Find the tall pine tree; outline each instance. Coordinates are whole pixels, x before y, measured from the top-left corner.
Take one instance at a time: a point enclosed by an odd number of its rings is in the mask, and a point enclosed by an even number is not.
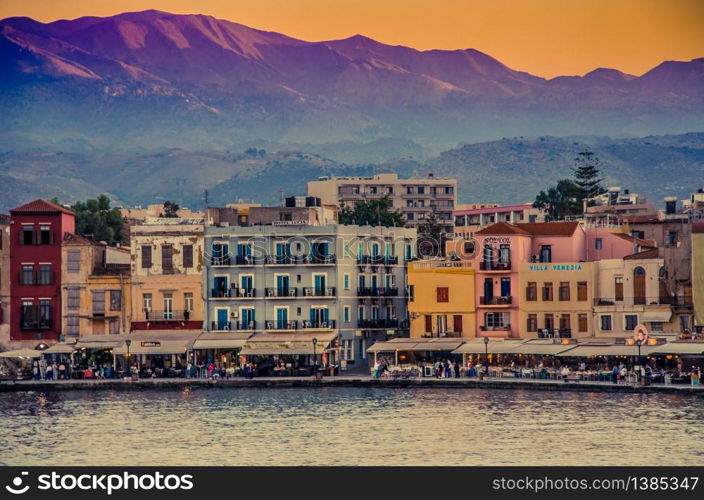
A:
[[[585,200],[589,200],[605,192],[605,190],[601,183],[604,179],[599,177],[600,169],[600,160],[593,152],[586,150],[579,153],[574,160],[573,172],[575,181],[574,181],[578,188],[577,197],[581,203]]]

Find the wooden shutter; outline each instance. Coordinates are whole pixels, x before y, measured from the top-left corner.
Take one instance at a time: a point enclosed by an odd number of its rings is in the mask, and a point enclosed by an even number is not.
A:
[[[453,331],[456,333],[461,333],[463,332],[463,328],[462,315],[454,315],[453,318]]]
[[[449,302],[449,289],[446,287],[437,287],[437,302],[440,303],[445,303]]]
[[[183,245],[183,268],[193,268],[193,245]]]
[[[425,315],[425,333],[432,333],[432,316],[430,315]]]
[[[152,249],[150,245],[145,245],[141,247],[141,255],[142,259],[141,260],[142,268],[152,268]]]

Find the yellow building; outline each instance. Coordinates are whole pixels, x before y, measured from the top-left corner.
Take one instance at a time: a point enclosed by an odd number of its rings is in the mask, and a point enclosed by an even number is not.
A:
[[[203,315],[203,236],[204,230],[203,219],[159,218],[148,218],[142,223],[130,228],[132,283],[133,288],[132,301],[133,316],[132,330],[195,330],[202,331]]]
[[[476,337],[475,272],[467,261],[444,261],[428,260],[411,262],[408,266],[408,281],[410,293],[408,308],[411,322],[410,327],[410,338],[435,337]]]
[[[695,316],[694,321],[695,326],[699,328],[704,328],[704,223],[694,223],[691,236],[692,240],[692,281],[694,312]]]
[[[519,263],[519,333],[521,338],[570,338],[594,336],[593,315],[592,316],[597,270],[597,265],[592,262],[571,262],[567,263],[548,262],[544,263]]]
[[[130,278],[130,255],[127,249],[110,247],[76,235],[67,235],[62,245],[62,333],[66,341],[78,340],[87,336],[100,335],[117,335],[129,332],[131,319]]]

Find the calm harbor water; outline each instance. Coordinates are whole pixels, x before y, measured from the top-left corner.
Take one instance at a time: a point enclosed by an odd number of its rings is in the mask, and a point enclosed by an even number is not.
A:
[[[355,388],[283,389],[194,389],[189,393],[161,390],[137,392],[79,391],[46,393],[29,392],[0,394],[0,465],[491,465],[620,465],[625,464],[704,465],[704,401],[699,397],[653,394],[552,393],[543,391],[426,389],[416,390]]]

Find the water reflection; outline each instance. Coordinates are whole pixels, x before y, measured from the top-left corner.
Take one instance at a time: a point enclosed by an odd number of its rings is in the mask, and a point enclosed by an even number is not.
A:
[[[15,465],[151,465],[316,465],[499,465],[503,464],[588,465],[649,464],[696,465],[704,464],[704,408],[701,398],[667,395],[434,389],[408,390],[354,388],[288,389],[193,389],[186,391],[6,393],[0,395],[0,462]]]

